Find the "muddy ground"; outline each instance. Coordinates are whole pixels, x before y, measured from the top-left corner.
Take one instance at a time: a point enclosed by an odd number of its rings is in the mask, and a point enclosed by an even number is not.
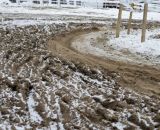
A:
[[[151,95],[154,94],[158,96],[160,96],[160,74],[159,70],[160,68],[155,66],[142,64],[140,65],[132,63],[128,63],[121,61],[117,61],[109,59],[105,59],[102,57],[97,57],[93,55],[89,54],[83,54],[71,47],[72,42],[84,34],[90,33],[96,31],[100,31],[100,29],[96,28],[94,28],[90,30],[79,30],[58,36],[49,42],[48,49],[53,52],[55,52],[55,51],[63,57],[71,60],[72,61],[80,61],[80,62],[88,64],[94,67],[101,67],[105,69],[108,71],[118,73],[120,76],[118,80],[120,85],[125,87],[129,87],[140,92],[143,92]]]
[[[0,129],[5,130],[17,130],[21,129],[28,130],[94,130],[104,130],[108,129],[113,130],[139,130],[160,130],[160,83],[160,75],[159,70],[150,66],[141,66],[123,63],[119,61],[105,60],[102,58],[91,55],[82,54],[73,49],[71,46],[73,40],[83,34],[97,31],[107,24],[83,23],[74,23],[64,24],[37,25],[21,26],[22,27],[12,26],[4,26],[0,28],[0,111]]]

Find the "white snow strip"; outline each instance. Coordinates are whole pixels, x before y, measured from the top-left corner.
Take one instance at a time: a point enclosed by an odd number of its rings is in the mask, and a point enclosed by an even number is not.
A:
[[[37,112],[35,111],[36,103],[33,97],[33,93],[31,93],[30,92],[29,97],[27,101],[29,111],[30,115],[30,118],[32,122],[38,122],[39,123],[43,120]]]
[[[100,17],[113,18],[117,18],[118,14],[118,9],[102,9],[84,8],[45,8],[43,9],[39,8],[35,8],[19,7],[15,7],[11,6],[5,7],[1,6],[3,7],[0,7],[0,12],[3,13],[14,13],[19,14],[17,13],[32,14],[39,14],[56,15],[62,15],[79,16],[83,16]],[[149,12],[148,15],[148,20],[159,21],[160,19],[160,13],[156,12]],[[134,12],[133,15],[133,19],[142,19],[143,17],[143,13],[141,12]],[[128,19],[129,17],[129,11],[123,11],[122,19]]]
[[[117,128],[119,129],[117,130],[125,130],[123,129],[127,126],[119,122],[116,123],[112,123],[112,125]]]

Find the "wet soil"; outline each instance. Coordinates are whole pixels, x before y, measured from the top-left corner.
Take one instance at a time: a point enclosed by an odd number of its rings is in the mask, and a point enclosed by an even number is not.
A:
[[[66,58],[72,61],[72,62],[76,62],[79,61],[79,62],[87,64],[93,67],[99,67],[103,68],[106,73],[110,72],[114,72],[119,74],[119,78],[117,79],[120,86],[124,87],[128,87],[141,93],[145,93],[146,94],[160,96],[160,73],[159,68],[156,68],[152,66],[146,65],[141,65],[128,63],[121,61],[116,61],[109,59],[105,59],[102,57],[98,57],[94,55],[88,54],[83,54],[79,52],[71,47],[71,43],[78,37],[84,34],[90,33],[92,32],[99,31],[99,29],[97,28],[91,28],[93,29],[88,29],[84,30],[78,29],[74,31],[67,33],[60,34],[53,38],[49,40],[48,47],[49,51],[52,51],[52,53],[56,54],[64,58]]]

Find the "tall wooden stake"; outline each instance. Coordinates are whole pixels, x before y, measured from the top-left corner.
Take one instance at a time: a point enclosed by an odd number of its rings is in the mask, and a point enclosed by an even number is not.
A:
[[[57,2],[58,8],[61,8],[61,0],[58,0]]]
[[[133,13],[131,10],[128,23],[128,28],[127,33],[129,36],[130,32],[132,20],[132,17]]]
[[[116,38],[118,38],[120,34],[120,30],[121,24],[122,14],[123,6],[124,5],[120,4],[118,18],[116,28]]]
[[[143,18],[142,31],[141,42],[145,42],[146,31],[147,19],[148,5],[148,3],[145,3],[144,6]]]

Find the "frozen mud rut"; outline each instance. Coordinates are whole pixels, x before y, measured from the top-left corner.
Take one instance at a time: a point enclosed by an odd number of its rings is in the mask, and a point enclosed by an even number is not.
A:
[[[82,32],[88,28],[91,30],[96,26],[100,26],[95,24],[70,24],[66,26],[66,24],[51,24],[53,25],[39,26],[32,26],[9,28],[6,27],[0,28],[0,130],[79,130],[148,130],[160,130],[160,100],[158,95],[148,95],[125,88],[119,84],[118,80],[120,76],[118,72],[110,71],[101,67],[93,67],[77,60],[75,60],[76,54],[69,59],[69,50],[62,51],[64,48],[54,44],[54,39],[58,35],[62,37],[67,37],[67,33],[76,29]],[[51,37],[53,43],[47,44]],[[48,51],[48,47],[50,47],[50,51]]]

